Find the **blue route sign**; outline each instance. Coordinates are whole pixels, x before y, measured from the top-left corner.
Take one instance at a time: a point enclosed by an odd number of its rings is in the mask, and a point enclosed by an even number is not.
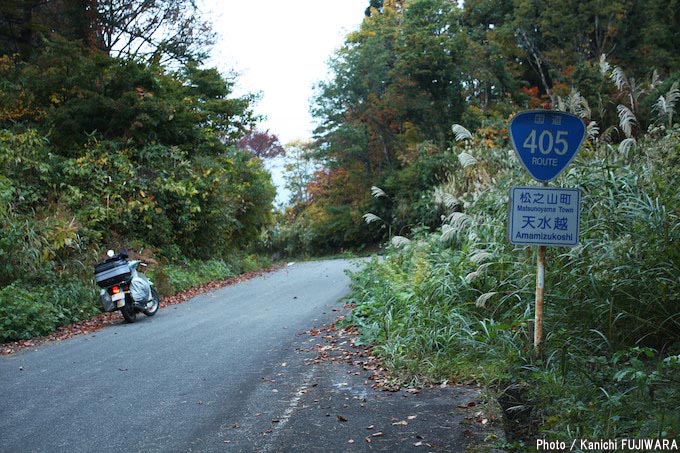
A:
[[[512,187],[510,191],[508,232],[511,243],[520,245],[577,246],[579,239],[580,203],[580,191],[574,188],[523,187]]]
[[[520,161],[534,179],[543,182],[549,182],[556,178],[567,166],[575,156],[585,137],[585,126],[582,120],[574,115],[557,111],[535,110],[521,112],[513,117],[509,124],[509,132],[512,145]]]

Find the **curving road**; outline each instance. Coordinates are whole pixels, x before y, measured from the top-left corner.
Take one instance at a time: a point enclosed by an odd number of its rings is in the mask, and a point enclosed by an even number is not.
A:
[[[275,272],[195,298],[183,304],[164,308],[153,318],[141,317],[136,324],[119,324],[97,332],[0,358],[0,452],[48,452],[259,451],[275,450],[276,428],[287,421],[295,400],[291,395],[298,395],[313,371],[298,356],[304,337],[301,333],[332,321],[341,307],[339,301],[348,291],[349,280],[344,271],[353,266],[348,260],[334,260],[294,264]]]

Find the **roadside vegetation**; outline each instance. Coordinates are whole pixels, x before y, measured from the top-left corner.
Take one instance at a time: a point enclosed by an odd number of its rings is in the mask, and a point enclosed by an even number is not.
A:
[[[163,295],[266,266],[279,259],[372,250],[385,243],[383,257],[353,275],[352,314],[346,322],[360,327],[360,341],[373,347],[398,382],[413,384],[477,379],[498,399],[505,413],[509,445],[523,451],[536,437],[558,440],[628,437],[677,438],[680,432],[680,170],[680,70],[678,1],[643,0],[537,1],[370,0],[361,26],[330,59],[330,79],[319,82],[311,108],[319,124],[312,142],[288,144],[290,205],[280,212],[273,211],[275,190],[261,160],[285,152],[274,135],[255,131],[254,95],[233,96],[234,77],[203,66],[213,36],[190,1],[76,2],[72,1],[2,2],[0,14],[0,342],[39,336],[98,312],[91,268],[108,248],[126,247],[133,256],[155,260],[152,272]],[[580,188],[582,199],[580,243],[574,248],[548,247],[544,354],[534,354],[532,344],[535,250],[510,244],[506,237],[508,192],[511,186],[533,184],[509,148],[507,123],[517,111],[552,108],[575,113],[587,126],[587,140],[569,168],[552,185]],[[160,28],[170,33],[146,41],[136,32],[160,20],[171,20]],[[150,8],[129,23],[123,13],[133,7]]]
[[[372,346],[399,382],[409,384],[466,381],[473,375],[503,406],[510,447],[523,451],[538,438],[570,441],[578,438],[611,439],[619,437],[677,438],[679,432],[680,356],[680,132],[677,121],[680,61],[669,46],[679,19],[658,2],[536,2],[532,1],[500,2],[468,1],[460,8],[446,0],[374,1],[361,28],[350,35],[331,61],[332,77],[320,84],[314,107],[319,123],[316,140],[307,150],[308,157],[322,164],[306,186],[306,197],[287,210],[288,222],[279,231],[287,235],[286,248],[361,247],[380,241],[387,244],[384,256],[353,276],[352,315],[345,321],[360,328],[362,343]],[[567,171],[551,184],[581,189],[582,205],[579,246],[572,248],[548,247],[544,354],[533,353],[533,308],[536,276],[534,248],[512,246],[506,237],[509,187],[534,184],[516,159],[508,141],[507,123],[515,112],[529,109],[557,109],[577,114],[588,128],[587,140]]]
[[[260,159],[263,146],[255,146],[257,117],[251,112],[256,95],[233,96],[234,77],[201,65],[212,38],[191,2],[100,2],[96,15],[82,2],[4,2],[0,9],[0,259],[0,342],[43,336],[60,326],[85,319],[98,312],[92,267],[111,249],[126,248],[131,257],[153,260],[153,272],[162,294],[169,294],[209,280],[223,279],[271,262],[253,254],[262,227],[270,223],[275,189]],[[139,29],[162,22],[169,35],[138,36]],[[119,15],[133,4],[142,13],[138,16]],[[272,149],[279,141],[266,134]],[[55,23],[54,17],[69,18]]]
[[[669,105],[651,111],[660,96],[667,95],[680,70],[677,29],[679,21],[674,5],[656,0],[602,2],[595,0],[578,2],[523,0],[508,2],[469,0],[462,3],[445,0],[371,0],[361,27],[346,36],[345,43],[329,60],[330,77],[319,82],[311,108],[318,125],[313,141],[303,146],[299,155],[308,165],[308,173],[298,173],[293,185],[296,196],[269,235],[271,251],[302,251],[311,255],[345,249],[365,249],[394,235],[410,235],[414,228],[438,229],[442,212],[431,209],[432,188],[445,183],[453,172],[461,185],[466,175],[458,173],[456,155],[448,152],[456,138],[451,126],[459,123],[489,144],[507,148],[506,125],[513,113],[525,109],[554,109],[576,89],[589,105],[589,121],[596,121],[602,140],[614,144],[646,134],[647,128]],[[366,228],[362,217],[369,212],[380,218]],[[619,114],[635,120],[624,129],[619,128]],[[371,186],[379,187],[387,196],[373,197]],[[666,126],[675,122],[677,115],[665,116]],[[602,57],[611,67],[603,74]]]
[[[449,209],[439,230],[417,230],[408,238],[394,235],[383,259],[373,261],[367,268],[353,275],[352,315],[346,322],[360,326],[361,341],[371,345],[404,384],[467,381],[470,376],[482,383],[504,408],[510,441],[519,447],[536,437],[570,441],[576,438],[676,437],[680,431],[680,412],[676,404],[680,389],[680,247],[680,197],[676,188],[680,182],[679,127],[669,131],[659,128],[628,150],[606,144],[588,143],[569,170],[554,183],[558,186],[577,187],[583,192],[580,243],[574,248],[549,247],[546,283],[545,354],[533,354],[533,309],[535,286],[535,248],[513,246],[507,239],[507,200],[510,186],[530,184],[524,171],[506,148],[486,147],[478,137],[458,153],[460,174],[464,172],[480,183],[469,193],[454,180],[433,190],[432,208],[442,203]]]

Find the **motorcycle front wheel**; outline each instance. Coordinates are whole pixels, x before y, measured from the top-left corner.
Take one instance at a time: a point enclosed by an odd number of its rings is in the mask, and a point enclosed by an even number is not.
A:
[[[154,287],[150,287],[152,299],[151,297],[150,304],[151,302],[152,306],[142,311],[146,316],[154,316],[159,309],[160,297],[157,291]],[[147,306],[148,307],[148,303]]]
[[[126,300],[126,304],[120,310],[126,322],[131,323],[135,323],[137,315],[137,311],[134,307],[131,301]]]

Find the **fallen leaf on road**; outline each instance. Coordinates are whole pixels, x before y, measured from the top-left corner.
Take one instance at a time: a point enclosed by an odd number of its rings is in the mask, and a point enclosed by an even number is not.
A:
[[[474,407],[476,406],[476,403],[473,401],[470,402],[466,404],[459,404],[458,407],[464,409]]]

